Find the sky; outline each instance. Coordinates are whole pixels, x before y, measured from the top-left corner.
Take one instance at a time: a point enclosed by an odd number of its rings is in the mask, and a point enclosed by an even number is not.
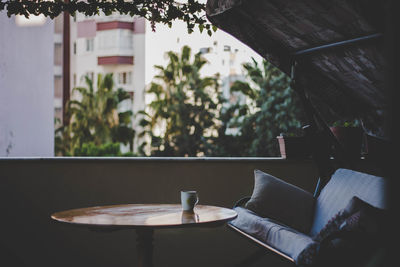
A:
[[[146,85],[156,73],[152,66],[157,65],[166,65],[165,55],[164,57],[166,51],[172,51],[179,52],[184,45],[189,45],[192,49],[192,54],[197,53],[202,47],[213,47],[212,55],[207,55],[206,57],[211,64],[204,68],[208,69],[205,74],[209,75],[218,72],[228,71],[229,68],[221,69],[221,61],[224,57],[228,57],[228,53],[224,53],[223,49],[226,45],[230,46],[233,52],[237,48],[239,57],[237,61],[250,61],[253,56],[258,62],[262,58],[253,50],[229,34],[221,30],[217,30],[211,37],[204,30],[201,34],[197,28],[193,33],[188,34],[186,24],[182,22],[175,22],[171,28],[165,25],[157,24],[156,32],[152,32],[149,23],[147,23],[146,32],[146,62],[150,65],[146,67]]]

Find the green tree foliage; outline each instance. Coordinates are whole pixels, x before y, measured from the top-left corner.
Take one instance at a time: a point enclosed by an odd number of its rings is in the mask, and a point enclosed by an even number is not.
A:
[[[276,137],[281,133],[298,132],[304,120],[304,115],[298,99],[293,91],[290,87],[290,81],[289,77],[266,61],[261,62],[261,67],[253,58],[253,62],[247,63],[243,65],[249,82],[235,81],[231,88],[231,92],[239,92],[248,98],[245,104],[238,103],[233,104],[224,109],[221,116],[223,126],[219,129],[218,146],[215,154],[219,156],[275,156],[279,155]],[[227,128],[235,129],[238,135],[232,136],[226,135]]]
[[[166,67],[156,66],[159,72],[147,92],[154,95],[154,100],[149,104],[147,113],[142,111],[144,118],[140,123],[145,129],[140,136],[149,136],[152,156],[278,156],[279,152],[276,137],[281,133],[288,133],[299,132],[304,116],[299,101],[290,86],[290,79],[285,74],[264,60],[260,65],[255,61],[243,65],[248,81],[235,81],[231,88],[231,93],[245,97],[246,102],[228,103],[222,97],[218,84],[217,77],[209,77],[201,78],[199,72],[206,62],[200,55],[196,54],[192,63],[189,47],[184,47],[180,55],[173,52],[168,52],[169,62]],[[143,143],[143,148],[150,144]],[[235,136],[229,132],[236,132]]]
[[[86,143],[82,144],[82,147],[78,147],[74,149],[74,156],[83,156],[104,157],[125,156],[136,156],[131,152],[129,152],[122,154],[120,150],[120,143],[109,143],[98,145],[97,145],[92,142],[88,143]]]
[[[205,4],[197,0],[182,1],[168,0],[133,0],[129,1],[117,0],[91,0],[87,1],[79,0],[72,0],[68,1],[58,0],[51,1],[47,0],[2,0],[0,3],[0,12],[5,9],[9,17],[12,15],[23,15],[28,18],[30,14],[34,15],[38,15],[42,14],[53,19],[63,12],[67,12],[72,15],[79,11],[87,16],[99,15],[101,11],[106,15],[110,15],[115,12],[132,16],[139,16],[148,19],[155,30],[155,23],[162,23],[171,26],[174,20],[179,20],[184,21],[187,25],[188,31],[192,32],[196,24],[201,32],[205,28],[210,36],[213,30],[217,30],[206,20],[205,13]]]
[[[68,101],[66,108],[67,115],[70,119],[70,123],[66,126],[62,126],[56,130],[56,155],[85,156],[95,156],[102,153],[109,155],[113,144],[119,148],[119,143],[129,144],[132,150],[132,144],[135,133],[131,126],[132,111],[119,112],[118,107],[121,102],[130,98],[129,94],[121,88],[114,90],[114,83],[112,74],[100,75],[99,73],[97,81],[97,90],[94,90],[93,82],[88,76],[84,77],[87,87],[78,87],[73,89],[73,94],[77,94],[77,99]],[[103,147],[109,143],[109,147]],[[94,152],[97,145],[97,152]]]
[[[143,111],[140,113],[145,117],[140,121],[145,130],[139,135],[150,140],[149,144],[143,143],[141,150],[144,154],[144,148],[150,144],[151,156],[188,156],[211,155],[213,147],[212,141],[217,132],[218,126],[220,121],[218,115],[223,101],[219,89],[218,81],[217,77],[200,77],[200,70],[207,62],[199,53],[195,54],[192,61],[191,49],[186,45],[179,54],[172,52],[167,53],[169,61],[166,67],[160,66],[155,66],[159,73],[149,87],[148,93],[154,96],[154,100],[149,104],[147,112]]]

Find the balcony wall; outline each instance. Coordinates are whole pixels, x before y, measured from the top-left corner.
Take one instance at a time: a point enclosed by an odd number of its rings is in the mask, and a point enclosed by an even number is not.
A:
[[[230,207],[241,197],[251,194],[253,183],[253,172],[256,168],[272,174],[312,192],[317,177],[315,168],[310,161],[295,161],[279,159],[151,159],[90,159],[56,158],[54,159],[0,159],[0,189],[1,221],[0,258],[2,262],[14,263],[6,266],[75,266],[135,266],[136,259],[135,234],[134,230],[124,230],[113,232],[97,232],[82,228],[51,222],[50,215],[54,212],[68,209],[92,206],[128,203],[178,203],[181,189],[198,190],[201,204],[206,204]],[[247,263],[239,265],[243,260],[260,250],[257,246],[225,227],[211,228],[164,229],[155,231],[155,241],[154,262],[156,266],[264,266],[277,266],[283,262],[267,253],[263,253],[260,260],[253,264]]]

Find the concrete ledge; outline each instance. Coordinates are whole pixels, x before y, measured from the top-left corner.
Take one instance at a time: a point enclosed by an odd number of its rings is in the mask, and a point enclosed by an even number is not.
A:
[[[282,161],[286,161],[290,160],[293,161],[293,159],[289,159],[278,157],[0,157],[0,161],[15,160],[54,160],[61,161],[66,160],[64,161],[77,160],[108,160],[115,161],[119,160],[148,161],[250,161],[274,161],[278,160]]]
[[[246,162],[250,161],[257,162],[279,162],[283,163],[298,162],[311,162],[311,159],[290,159],[278,157],[0,157],[0,162],[15,161],[64,161],[68,162],[79,161],[109,161],[113,162],[118,161],[146,161],[163,162],[167,161],[176,162],[200,162],[204,161],[211,162],[234,162],[232,161],[241,162]]]

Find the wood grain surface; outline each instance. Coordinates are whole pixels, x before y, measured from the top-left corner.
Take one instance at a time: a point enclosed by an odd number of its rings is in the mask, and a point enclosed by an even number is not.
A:
[[[229,0],[207,0],[207,18],[216,26],[232,35],[256,51],[264,58],[287,74],[291,75],[291,68],[294,61],[293,54],[302,50],[369,35],[384,32],[384,5],[378,1],[348,0],[257,0],[251,1]],[[388,108],[389,100],[386,96],[384,79],[386,66],[383,38],[381,39],[333,49],[329,49],[303,57],[296,58],[297,66],[297,83],[304,87],[312,103],[327,122],[330,124],[339,119],[345,119],[362,118],[364,123],[363,127],[369,132],[381,137],[385,136],[384,131],[384,115]]]
[[[237,217],[237,213],[233,210],[221,207],[201,205],[196,206],[193,213],[187,212],[183,212],[180,204],[128,204],[124,205],[102,206],[69,210],[55,213],[51,215],[51,218],[57,221],[65,223],[92,226],[104,226],[117,227],[140,228],[145,227],[154,228],[168,228],[173,227],[217,225],[222,224]]]

